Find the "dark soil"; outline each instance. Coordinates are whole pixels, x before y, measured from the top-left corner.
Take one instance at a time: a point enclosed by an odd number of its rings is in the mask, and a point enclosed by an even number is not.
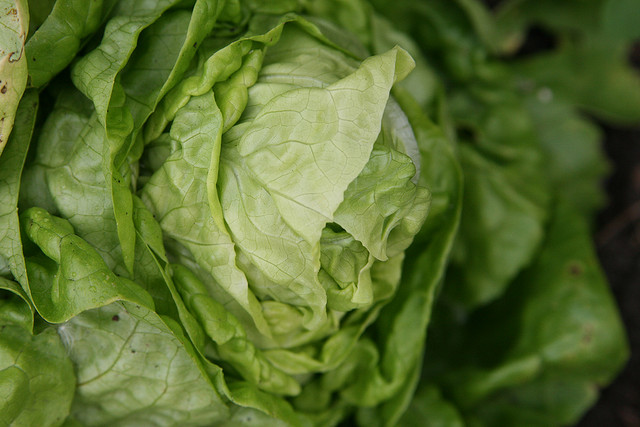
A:
[[[620,309],[623,321],[626,327],[631,351],[631,356],[627,365],[614,382],[603,391],[596,405],[586,414],[578,425],[580,427],[607,427],[611,426],[640,427],[640,128],[632,129],[614,129],[605,127],[606,136],[605,149],[612,162],[613,172],[606,185],[609,196],[609,205],[599,216],[597,231],[595,236],[597,249],[604,271],[608,278]]]

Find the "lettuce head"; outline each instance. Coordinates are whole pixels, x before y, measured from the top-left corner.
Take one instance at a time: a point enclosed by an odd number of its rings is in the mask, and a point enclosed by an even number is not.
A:
[[[548,105],[524,90],[540,78],[537,66],[507,66],[491,56],[508,44],[498,36],[524,30],[527,22],[491,33],[491,16],[475,1],[371,2],[360,0],[95,0],[0,0],[0,395],[0,426],[260,426],[409,425],[419,419],[449,425],[547,425],[571,423],[593,400],[596,386],[607,382],[627,357],[623,330],[590,248],[586,220],[601,199],[595,184],[604,169],[593,125],[577,113],[579,103],[561,98]],[[583,136],[589,149],[577,160],[568,154]],[[546,161],[554,167],[550,176],[540,171]],[[578,182],[582,198],[571,192]]]
[[[421,168],[439,155],[456,168],[449,147],[416,106],[391,92],[414,68],[413,58],[398,46],[372,56],[356,38],[327,20],[297,14],[286,5],[241,7],[233,2],[197,1],[188,8],[181,2],[114,2],[80,12],[105,25],[103,37],[73,44],[74,49],[90,43],[63,74],[55,76],[33,71],[32,85],[48,83],[46,117],[34,125],[39,98],[36,87],[28,89],[18,107],[12,142],[2,157],[7,211],[2,246],[3,283],[13,307],[26,304],[39,321],[18,322],[21,340],[36,357],[46,354],[45,340],[53,341],[57,359],[51,359],[66,381],[57,383],[57,417],[35,409],[38,398],[24,399],[20,388],[11,392],[9,421],[57,425],[66,419],[85,425],[149,423],[156,425],[208,425],[245,423],[334,424],[360,407],[374,407],[404,395],[407,383],[414,382],[420,365],[431,289],[399,297],[404,253],[423,226],[433,197]],[[48,58],[42,33],[62,17],[58,1],[27,44],[26,51],[38,63]],[[10,384],[29,389],[42,369],[14,357],[7,363],[26,372]],[[396,419],[405,397],[390,407],[387,417]],[[445,187],[440,193],[455,200],[455,192]],[[440,245],[445,255],[451,239],[444,237]],[[433,284],[443,269],[435,266]],[[372,325],[385,318],[379,332]],[[383,311],[393,301],[399,308]]]

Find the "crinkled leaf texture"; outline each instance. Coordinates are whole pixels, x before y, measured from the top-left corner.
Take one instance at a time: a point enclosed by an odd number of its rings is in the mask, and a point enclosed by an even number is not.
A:
[[[134,413],[140,420],[158,418],[157,425],[170,425],[180,423],[199,425],[226,418],[228,409],[211,383],[197,355],[173,319],[155,314],[152,298],[135,283],[112,273],[98,254],[88,243],[77,236],[67,221],[50,215],[40,208],[31,208],[21,215],[24,233],[35,247],[30,250],[26,265],[32,299],[39,314],[50,322],[58,323],[57,331],[64,347],[63,351],[74,364],[77,377],[74,402],[70,413],[85,425],[100,425],[105,423],[130,422]]]
[[[391,86],[406,75],[413,63],[404,51],[397,48],[359,62],[336,47],[309,22],[299,18],[256,17],[250,26],[250,35],[208,55],[205,44],[198,71],[170,92],[145,131],[151,148],[164,157],[149,156],[151,173],[140,193],[167,236],[171,257],[192,268],[195,276],[176,275],[176,285],[189,310],[199,318],[212,345],[208,354],[233,365],[244,379],[266,391],[289,396],[301,393],[296,376],[342,368],[338,379],[322,391],[328,397],[340,389],[335,386],[354,374],[368,358],[361,359],[356,348],[360,336],[398,286],[402,254],[420,228],[429,205],[429,192],[415,184],[418,160],[416,136],[400,126],[409,126],[404,113],[394,115],[389,97]],[[374,404],[392,397],[411,370],[389,371],[392,382],[383,393],[374,393],[375,381],[361,383],[372,395],[347,398],[352,405]],[[327,418],[327,399],[318,407],[308,407],[305,389],[316,390],[317,385],[306,385],[294,405]],[[227,332],[214,323],[222,315],[231,326]],[[418,352],[412,351],[409,366],[415,366]],[[366,351],[375,355],[379,351],[366,343]],[[158,134],[170,122],[169,133]],[[244,355],[234,348],[242,343]],[[338,418],[345,407],[332,413]]]
[[[379,3],[423,44],[419,47],[364,1],[156,0],[52,0],[32,4],[28,39],[26,13],[7,27],[21,59],[0,66],[16,82],[0,112],[15,116],[15,126],[0,161],[0,418],[18,425],[337,425],[344,420],[370,426],[408,424],[425,416],[431,425],[544,425],[573,422],[595,397],[595,387],[608,381],[626,356],[622,330],[590,249],[584,222],[600,201],[593,185],[604,169],[595,145],[597,133],[575,110],[576,104],[621,122],[636,118],[635,100],[618,104],[615,97],[636,82],[619,60],[620,47],[637,33],[630,18],[618,29],[614,24],[633,0],[589,2],[578,28],[595,28],[617,47],[609,53],[587,36],[541,58],[502,68],[489,58],[492,52],[507,52],[515,36],[530,24],[528,17],[506,29],[475,0]],[[555,68],[590,60],[597,72],[572,80]],[[557,28],[574,25],[548,10],[565,10],[546,1],[537,18]],[[593,27],[595,5],[608,5],[601,27]],[[424,113],[425,107],[439,119],[445,134]],[[589,147],[580,157],[571,154],[586,141]],[[431,329],[422,376],[423,356],[428,325]],[[606,83],[590,92],[594,77]],[[439,295],[442,299],[431,321],[432,307]],[[38,96],[45,105],[36,121]],[[17,105],[28,76],[31,85]],[[459,140],[454,148],[444,134]],[[519,1],[514,10],[534,3]]]
[[[22,173],[36,110],[27,114],[19,144],[10,146],[6,201],[7,234],[1,239],[2,275],[10,273],[18,280],[39,319],[49,323],[75,372],[70,381],[73,400],[58,408],[69,424],[93,425],[151,423],[155,425],[334,424],[360,407],[387,403],[383,419],[398,419],[415,384],[429,310],[459,216],[459,175],[450,149],[406,93],[394,101],[390,91],[415,66],[410,56],[398,46],[364,59],[344,48],[357,45],[349,35],[327,23],[284,13],[243,15],[235,2],[198,1],[189,10],[180,1],[83,5],[69,18],[69,43],[50,68],[33,68],[32,83],[43,85],[73,56],[108,13],[104,34],[71,67],[71,82],[58,77],[47,92],[56,102],[33,138],[33,152]],[[434,187],[439,206],[450,214],[432,252],[436,260],[427,284],[416,277],[411,286],[423,294],[399,290],[405,250],[422,227],[434,194],[428,188]],[[31,48],[37,63],[49,54],[50,35],[60,31],[62,6],[74,9],[73,2],[56,2],[47,17],[38,16]],[[230,40],[217,36],[216,19],[248,19],[245,33]],[[437,186],[432,175],[452,173],[451,186]],[[366,332],[380,315],[389,328]],[[427,162],[434,170],[421,174],[421,162]],[[383,310],[392,301],[397,309]]]
[[[58,327],[58,332],[69,353],[69,357],[76,367],[78,385],[71,413],[73,417],[84,425],[134,425],[140,423],[151,423],[155,425],[210,425],[228,418],[228,408],[211,385],[192,348],[180,333],[179,326],[169,319],[163,319],[148,309],[128,302],[123,302],[84,312]]]
[[[30,295],[23,256],[17,209],[20,176],[33,130],[38,103],[38,97],[35,91],[27,91],[21,101],[16,114],[15,127],[0,162],[0,264],[6,265],[6,271],[0,271],[0,420],[7,425],[33,425],[54,426],[61,425],[67,417],[74,396],[75,380],[73,366],[54,328],[46,326],[34,329],[34,308]],[[12,273],[20,284],[2,276]]]

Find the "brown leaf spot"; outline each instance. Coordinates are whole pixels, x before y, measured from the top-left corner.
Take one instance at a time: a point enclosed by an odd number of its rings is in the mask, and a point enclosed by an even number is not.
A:
[[[582,342],[584,345],[588,345],[592,342],[594,333],[594,326],[591,324],[587,324],[584,328],[584,334],[582,337]]]
[[[574,261],[569,264],[568,269],[570,275],[573,276],[579,276],[583,273],[583,269],[582,265],[578,262]]]

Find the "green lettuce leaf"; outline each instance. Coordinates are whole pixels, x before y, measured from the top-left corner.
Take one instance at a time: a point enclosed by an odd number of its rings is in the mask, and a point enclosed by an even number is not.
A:
[[[54,328],[46,326],[36,333],[33,332],[33,309],[27,296],[17,283],[0,277],[0,411],[4,425],[31,425],[58,426],[62,424],[69,413],[75,390],[75,378],[73,366],[61,341]]]
[[[11,82],[0,108],[6,126],[0,129],[0,228],[0,424],[33,425],[247,425],[318,426],[351,425],[562,425],[576,421],[628,357],[624,333],[588,239],[588,224],[603,197],[597,183],[607,169],[598,146],[599,130],[581,111],[619,123],[635,123],[637,78],[622,58],[638,32],[634,17],[636,0],[593,0],[565,2],[505,0],[493,10],[476,0],[380,1],[352,0],[123,0],[6,2],[8,14],[0,16],[0,86]],[[557,43],[539,54],[512,57],[535,25],[550,33]]]
[[[0,264],[6,265],[7,271],[2,271],[1,275],[12,275],[22,286],[24,290],[28,291],[28,280],[26,274],[26,268],[23,254],[18,214],[18,203],[20,191],[20,180],[25,162],[35,122],[38,105],[38,95],[33,90],[29,90],[23,97],[16,114],[15,129],[4,154],[0,158]]]
[[[43,13],[46,8],[41,2],[30,2],[30,12],[36,14],[36,19],[43,21],[38,23],[36,31],[30,36],[26,44],[26,55],[29,65],[30,87],[40,87],[47,83],[57,74],[70,64],[75,57],[86,40],[102,25],[114,4],[115,0],[102,0],[90,2],[79,0],[56,0],[51,9],[44,19],[38,15]]]
[[[365,396],[376,396],[378,402],[381,396],[393,396],[375,407],[361,408],[358,412],[358,419],[361,425],[396,425],[409,405],[418,382],[422,365],[422,357],[433,305],[439,293],[460,220],[462,204],[462,176],[451,142],[446,139],[441,130],[428,119],[412,97],[400,88],[395,88],[394,93],[413,127],[419,144],[421,159],[420,183],[430,189],[431,201],[429,215],[416,238],[416,242],[408,251],[404,267],[402,284],[398,289],[398,295],[381,312],[380,317],[372,328],[381,356],[380,368],[371,366],[355,380],[356,386],[347,390],[359,390]]]
[[[510,93],[492,93],[498,101],[487,102],[465,99],[453,99],[451,108],[460,129],[469,129],[470,136],[460,135],[460,158],[465,178],[464,203],[460,229],[450,268],[449,284],[445,291],[463,304],[470,307],[490,301],[500,295],[519,271],[529,263],[543,238],[550,193],[546,174],[544,170],[544,156],[535,134],[532,122],[523,104]]]
[[[564,425],[574,423],[596,399],[598,388],[611,381],[629,356],[622,324],[594,254],[585,219],[566,203],[558,203],[544,243],[534,263],[515,280],[504,295],[493,303],[475,312],[461,323],[444,306],[433,326],[435,337],[427,354],[424,379],[426,384],[439,383],[450,401],[456,406],[467,422],[482,425]],[[442,335],[448,329],[450,336]]]
[[[210,381],[188,341],[181,335],[179,326],[143,307],[127,302],[118,302],[100,308],[87,311],[58,326],[58,332],[77,370],[77,390],[71,412],[74,418],[84,425],[120,424],[125,425],[152,422],[157,425],[211,425],[228,417],[228,408]]]
[[[604,205],[605,199],[603,180],[609,169],[601,146],[602,132],[597,126],[578,113],[571,105],[560,100],[548,97],[549,91],[543,87],[529,94],[525,105],[531,116],[540,145],[545,155],[546,171],[558,197],[571,204],[587,217],[592,217],[596,211]]]
[[[390,86],[405,75],[412,62],[397,48],[359,63],[332,44],[317,27],[304,19],[292,17],[277,18],[258,16],[250,23],[250,35],[221,48],[204,43],[195,73],[172,89],[148,123],[144,134],[151,152],[142,155],[147,167],[142,176],[142,197],[166,234],[169,255],[191,269],[195,276],[175,265],[173,279],[188,311],[203,325],[206,356],[233,366],[243,379],[263,390],[283,395],[300,393],[295,376],[336,370],[335,378],[305,385],[293,405],[316,421],[338,418],[348,406],[336,411],[324,399],[309,407],[307,398],[320,388],[325,396],[340,392],[337,384],[364,369],[376,369],[377,350],[366,340],[358,344],[359,337],[396,290],[400,277],[402,254],[421,225],[429,205],[429,193],[416,185],[419,164],[418,143],[401,108],[388,101]],[[353,399],[357,389],[341,394],[348,404],[360,405],[390,399],[417,368],[424,328],[417,328],[406,360],[411,369],[396,368],[385,392],[375,394],[377,382],[359,384],[372,396]],[[350,208],[359,197],[366,211],[367,201],[376,201],[363,228]],[[357,100],[372,107],[369,115],[350,104]],[[432,300],[420,300],[422,304],[407,309],[414,314]],[[342,256],[352,257],[354,264],[342,263]],[[279,171],[299,171],[295,174],[270,175]],[[364,348],[374,358],[360,357]],[[350,317],[345,326],[338,327],[343,317]],[[342,173],[328,173],[340,165]],[[192,218],[185,228],[184,217]],[[358,142],[344,136],[358,136]],[[230,326],[223,329],[220,319]],[[344,311],[358,310],[349,316]]]
[[[27,61],[24,51],[29,25],[29,11],[25,0],[3,0],[0,4],[0,155],[1,155],[11,133],[18,105],[27,84]]]
[[[538,85],[549,88],[554,95],[609,122],[631,125],[640,122],[640,79],[637,71],[628,66],[626,45],[612,44],[606,40],[596,39],[573,45],[568,44],[555,51],[524,60],[518,65],[517,70],[525,79],[536,81]],[[587,74],[579,72],[585,67],[591,71]]]

